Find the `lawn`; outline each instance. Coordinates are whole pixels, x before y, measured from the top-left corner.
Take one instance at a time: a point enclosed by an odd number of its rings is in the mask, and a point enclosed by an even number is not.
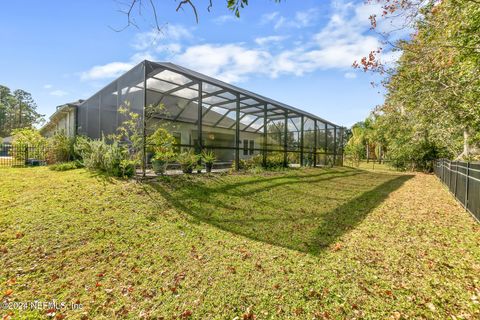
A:
[[[358,170],[351,168],[305,169],[274,173],[167,177],[158,182],[140,183],[109,179],[80,169],[63,172],[54,172],[45,168],[0,169],[0,293],[7,302],[32,300],[66,302],[68,307],[54,313],[50,310],[0,310],[2,316],[10,315],[14,318],[101,319],[129,318],[134,319],[397,319],[480,319],[480,226],[456,202],[433,175]],[[78,310],[71,310],[70,303],[76,303]]]

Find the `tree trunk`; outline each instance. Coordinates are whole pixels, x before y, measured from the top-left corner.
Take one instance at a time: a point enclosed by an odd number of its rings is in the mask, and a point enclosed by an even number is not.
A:
[[[366,147],[366,153],[367,163],[369,163],[369,145],[367,142]]]
[[[463,136],[464,142],[463,148],[463,152],[455,159],[456,161],[465,159],[469,157],[471,153],[471,150],[469,142],[470,136],[470,131],[468,127],[464,128]]]
[[[465,127],[464,132],[464,148],[463,153],[465,158],[466,157],[468,158],[470,155],[470,147],[469,143],[470,133],[467,127],[466,129]]]

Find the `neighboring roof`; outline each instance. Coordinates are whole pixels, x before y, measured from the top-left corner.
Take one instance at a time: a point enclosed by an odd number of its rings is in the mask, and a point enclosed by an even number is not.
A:
[[[49,120],[40,130],[41,133],[48,129],[49,128],[55,125],[56,122],[61,119],[63,115],[68,114],[68,112],[75,109],[79,105],[85,101],[80,99],[80,100],[64,104],[56,107],[56,111],[49,117]]]
[[[289,110],[299,113],[328,124],[339,127],[341,127],[331,122],[320,117],[305,111],[286,104],[264,96],[255,93],[250,91],[230,84],[214,78],[181,66],[168,62],[154,62],[145,60],[148,62],[155,65],[169,69],[173,71],[202,80],[223,88],[228,89],[261,101],[267,103]]]

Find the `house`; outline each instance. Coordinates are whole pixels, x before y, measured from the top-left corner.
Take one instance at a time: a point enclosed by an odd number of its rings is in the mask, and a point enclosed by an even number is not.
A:
[[[51,137],[56,133],[62,131],[68,136],[75,136],[77,128],[77,119],[76,117],[77,107],[82,104],[85,100],[78,100],[78,101],[65,104],[57,107],[55,112],[49,117],[49,121],[40,130],[41,134],[46,137]]]
[[[265,157],[272,153],[283,153],[285,158],[304,166],[307,158],[314,165],[332,163],[341,164],[344,128],[307,112],[180,66],[168,62],[160,63],[143,61],[85,101],[81,100],[58,107],[56,111],[41,131],[46,137],[62,130],[69,135],[84,135],[94,139],[115,133],[125,119],[125,115],[118,110],[126,109],[137,114],[141,120],[144,134],[150,135],[160,126],[167,128],[175,138],[177,149],[192,149],[196,151],[206,149],[214,151],[219,161],[226,162],[248,158],[254,155],[261,154]]]

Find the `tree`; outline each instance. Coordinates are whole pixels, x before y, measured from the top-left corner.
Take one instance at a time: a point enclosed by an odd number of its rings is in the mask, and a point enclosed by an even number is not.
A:
[[[43,120],[43,116],[36,111],[37,106],[30,93],[20,89],[13,92],[7,87],[0,85],[0,136],[7,136],[11,135],[14,129],[23,128],[30,128],[37,124],[41,123]]]
[[[352,127],[351,131],[351,135],[345,147],[345,154],[351,158],[352,162],[355,166],[359,166],[361,159],[365,158],[366,153],[365,150],[365,145],[366,141],[365,136],[365,131],[363,123],[357,123]]]
[[[390,156],[405,159],[405,152],[412,152],[411,159],[419,160],[418,154],[443,154],[453,158],[468,158],[480,152],[475,146],[480,140],[478,129],[480,125],[480,36],[480,3],[475,0],[413,1],[385,1],[384,14],[390,15],[399,11],[408,12],[410,26],[416,30],[412,38],[399,41],[391,46],[403,52],[396,66],[388,68],[377,61],[376,51],[353,66],[387,75],[383,83],[387,91],[386,102],[374,111],[381,121],[383,133],[388,137]],[[427,147],[432,148],[427,152],[422,149]],[[376,25],[375,16],[372,25]],[[389,2],[393,7],[388,9]]]
[[[150,16],[151,20],[153,20],[155,27],[158,31],[161,31],[162,25],[158,15],[158,7],[159,0],[129,0],[125,2],[118,1],[118,3],[121,8],[119,11],[126,16],[127,21],[125,26],[117,31],[121,31],[132,26],[139,28],[136,22],[136,16],[141,16],[146,13]],[[249,0],[226,0],[226,6],[237,18],[240,17],[241,11],[249,4]],[[180,0],[176,7],[176,11],[184,10],[186,5],[192,11],[198,24],[199,20],[199,13],[196,0]],[[215,0],[208,0],[206,7],[207,11],[210,12],[214,5]],[[274,0],[275,4],[281,2],[281,0]]]

